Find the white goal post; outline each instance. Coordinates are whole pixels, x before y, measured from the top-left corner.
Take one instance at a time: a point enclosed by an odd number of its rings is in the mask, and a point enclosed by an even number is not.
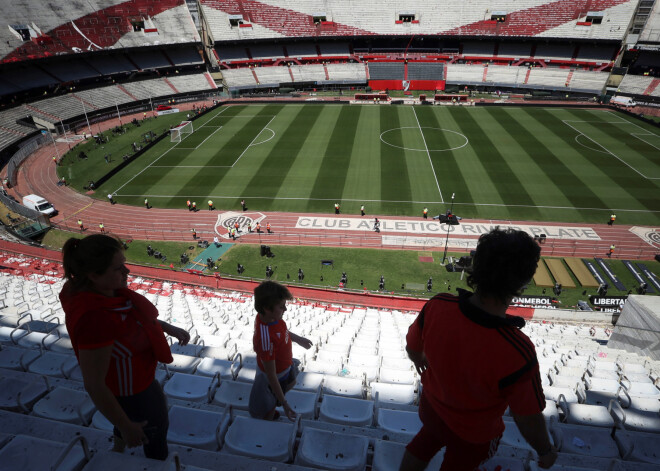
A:
[[[179,125],[171,129],[170,128],[171,142],[177,142],[177,143],[181,142],[184,138],[193,133],[193,126],[191,121],[184,121]]]

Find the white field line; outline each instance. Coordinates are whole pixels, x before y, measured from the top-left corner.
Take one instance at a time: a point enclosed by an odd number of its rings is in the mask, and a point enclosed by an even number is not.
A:
[[[624,117],[617,114],[613,111],[608,111],[608,113],[612,113],[618,118],[624,121],[618,121],[616,122],[630,124],[638,128],[644,132],[635,134],[633,133],[628,133],[641,140],[647,144],[655,148],[660,150],[658,147],[643,139],[638,136],[646,135],[650,135],[660,137],[660,135],[657,134],[648,129],[644,128],[640,126],[636,123],[629,120]],[[659,178],[655,177],[650,179],[654,180]]]
[[[420,124],[414,107],[412,107],[413,112],[418,126],[423,140],[424,144],[429,160],[433,175],[434,176],[441,200],[441,203],[444,203],[444,199],[442,193],[434,168],[431,157],[425,138],[422,128]]]
[[[648,177],[632,166],[623,160],[604,146],[589,136],[570,124],[570,122],[588,122],[586,121],[562,120],[563,123],[570,127],[575,131],[580,134],[584,136],[598,146],[605,150],[609,154],[634,171],[644,178],[650,180],[660,179],[660,178]],[[618,123],[620,124],[623,122],[619,121]]]
[[[183,165],[152,165],[151,169],[152,168],[230,168],[230,166],[220,166],[200,165],[193,165],[189,166]]]
[[[136,178],[142,173],[151,167],[159,160],[169,152],[174,149],[182,142],[188,137],[195,133],[194,132],[189,135],[185,137],[178,143],[171,147],[159,156],[147,166],[127,181],[113,192],[111,193],[117,196],[117,192],[119,191],[131,182]],[[215,115],[210,119],[213,119],[228,109],[230,107],[226,107],[221,110]]]
[[[535,205],[513,205],[490,203],[455,203],[456,206],[484,206],[488,207],[523,208],[556,209],[567,210],[580,210],[609,211],[649,213],[660,213],[660,210],[635,209],[615,208],[604,208],[561,206]],[[299,200],[322,201],[336,201],[338,198],[320,198],[298,197],[286,197],[256,196],[246,197],[242,195],[235,196],[221,195],[188,195],[192,198],[204,198],[209,197],[217,199],[233,199],[242,198],[248,200],[254,200],[258,199],[267,200]],[[441,201],[425,201],[403,200],[352,199],[346,198],[341,198],[341,201],[348,202],[389,203],[428,204],[445,204]],[[144,194],[121,194],[116,196],[135,197],[164,198],[170,198],[177,197],[178,195]]]
[[[221,126],[214,131],[198,145],[193,149],[196,150],[201,146],[211,137],[223,127]]]
[[[644,134],[635,134],[631,133],[631,135],[641,140],[647,144],[659,150],[660,150],[660,147],[658,147],[639,136],[642,136],[655,135],[650,133]]]
[[[575,141],[576,143],[581,146],[592,151],[603,153],[607,154],[608,152],[604,150],[601,150],[595,149],[584,144],[580,142],[579,137],[582,136],[584,137],[585,135],[581,133],[577,135],[576,134]]]
[[[272,117],[269,121],[255,137],[231,166],[232,167],[234,167],[242,157],[249,148],[252,147],[255,141],[261,134],[265,129],[268,129],[268,127],[273,120],[274,120],[276,116],[272,116]]]
[[[613,113],[617,117],[624,121],[619,121],[617,122],[622,123],[624,122],[632,125],[642,130],[646,134],[654,135],[658,136],[659,135],[649,130],[644,128],[620,115],[616,114],[612,111],[609,111],[609,113]]]
[[[277,115],[237,115],[233,116],[224,116],[220,118],[224,118],[229,119],[238,118],[246,118],[263,117],[261,118],[270,117],[274,117]],[[217,125],[211,125],[207,124],[210,123],[218,116],[216,113],[216,115],[210,118],[208,122],[204,125],[199,127],[214,127]]]

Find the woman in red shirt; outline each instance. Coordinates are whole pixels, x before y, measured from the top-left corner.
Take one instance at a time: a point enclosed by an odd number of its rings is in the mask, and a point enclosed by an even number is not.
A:
[[[168,418],[167,402],[159,383],[154,379],[157,362],[172,363],[172,356],[164,333],[174,336],[183,346],[191,339],[188,332],[157,319],[159,311],[144,297],[126,288],[128,272],[122,246],[118,240],[105,234],[95,234],[82,239],[70,238],[63,247],[63,260],[66,282],[60,294],[60,299],[66,315],[66,326],[81,368],[85,388],[98,409],[114,425],[115,451],[122,451],[125,444],[128,448],[143,445],[146,457],[163,460],[168,456],[167,440]]]

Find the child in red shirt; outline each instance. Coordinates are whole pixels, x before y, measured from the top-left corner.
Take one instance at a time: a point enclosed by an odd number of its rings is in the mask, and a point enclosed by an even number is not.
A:
[[[276,411],[277,405],[282,405],[285,413],[290,420],[295,420],[296,414],[285,399],[285,394],[296,384],[297,368],[297,361],[292,358],[292,341],[307,349],[312,346],[312,342],[289,331],[285,322],[282,318],[286,308],[286,301],[293,298],[291,294],[287,288],[273,281],[264,281],[254,291],[255,309],[257,313],[255,320],[255,329],[253,339],[253,347],[257,357],[258,370],[251,392],[249,402],[249,410],[252,417],[275,421],[280,415]]]

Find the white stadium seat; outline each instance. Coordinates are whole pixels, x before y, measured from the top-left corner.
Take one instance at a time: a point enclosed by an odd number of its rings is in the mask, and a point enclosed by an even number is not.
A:
[[[243,382],[233,381],[221,381],[213,397],[213,404],[216,404],[241,410],[248,410],[250,394],[252,388],[252,384]]]
[[[422,425],[418,412],[390,409],[379,407],[376,413],[376,426],[389,432],[409,434],[410,435],[415,435],[421,429]]]
[[[294,463],[296,464],[329,470],[346,471],[362,471],[365,467],[369,442],[368,438],[362,436],[345,434],[305,427],[302,434]]]
[[[38,470],[55,469],[54,465],[62,455],[62,460],[56,470],[61,471],[79,471],[91,456],[86,448],[74,447],[64,455],[68,445],[59,442],[23,435],[16,435],[10,442],[0,449],[0,471],[31,470]]]
[[[23,379],[0,376],[0,409],[19,412],[25,412],[29,411],[33,404],[42,397],[49,391],[49,385],[46,377],[38,378],[27,378]]]
[[[213,451],[218,450],[222,443],[222,437],[226,431],[229,424],[229,414],[225,412],[224,414],[216,412],[182,407],[174,405],[169,409],[169,421],[170,425],[168,431],[167,440],[172,443]]]
[[[236,454],[273,461],[284,462],[292,458],[294,444],[298,422],[294,423],[279,421],[267,421],[240,416],[236,416],[231,424],[225,436],[223,450]]]
[[[165,393],[169,398],[194,402],[202,402],[209,403],[215,391],[214,386],[217,387],[216,379],[220,381],[216,376],[212,377],[203,376],[181,373],[174,373],[165,385],[163,389]]]
[[[79,391],[62,387],[56,387],[45,396],[35,403],[32,409],[32,414],[38,417],[79,425],[88,425],[96,409],[93,403],[86,392]]]
[[[374,402],[369,400],[357,399],[349,397],[334,396],[329,394],[323,396],[320,407],[319,414],[319,420],[340,424],[356,426],[367,426],[372,424],[374,412]]]

